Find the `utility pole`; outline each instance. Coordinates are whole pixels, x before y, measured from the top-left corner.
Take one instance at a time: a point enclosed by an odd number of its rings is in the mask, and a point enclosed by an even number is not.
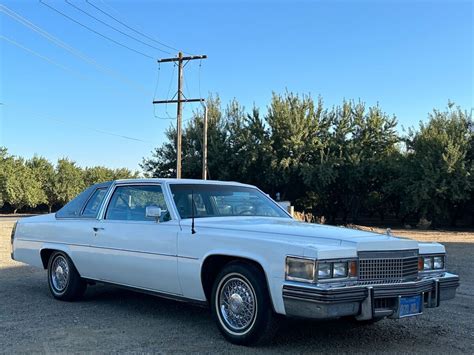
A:
[[[207,105],[203,104],[204,108],[204,112],[203,133],[203,144],[202,148],[203,152],[202,169],[202,178],[203,180],[207,180],[207,139],[208,119],[208,112]]]
[[[157,63],[172,62],[177,62],[178,68],[178,88],[177,93],[173,96],[177,96],[177,99],[165,100],[157,100],[153,101],[153,104],[177,103],[177,140],[176,142],[177,156],[176,179],[181,179],[181,153],[182,149],[181,145],[182,141],[182,102],[203,102],[206,100],[202,98],[197,98],[193,99],[185,97],[182,90],[183,86],[183,70],[189,61],[194,60],[201,59],[205,59],[208,57],[205,55],[189,56],[183,56],[183,52],[179,52],[177,57],[161,59]]]

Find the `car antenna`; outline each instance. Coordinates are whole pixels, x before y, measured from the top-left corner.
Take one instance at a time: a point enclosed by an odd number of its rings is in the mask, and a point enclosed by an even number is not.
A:
[[[195,211],[194,196],[194,192],[192,189],[192,207],[191,216],[192,220],[191,227],[191,233],[194,234],[196,233],[195,226]]]

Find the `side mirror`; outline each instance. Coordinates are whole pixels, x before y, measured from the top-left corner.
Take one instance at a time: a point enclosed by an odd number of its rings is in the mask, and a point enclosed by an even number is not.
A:
[[[146,217],[149,218],[155,218],[155,219],[158,223],[162,214],[167,212],[166,210],[162,210],[160,207],[154,206],[147,206],[146,209]]]

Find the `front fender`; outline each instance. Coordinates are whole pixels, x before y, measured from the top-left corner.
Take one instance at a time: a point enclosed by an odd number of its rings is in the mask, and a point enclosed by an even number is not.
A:
[[[275,269],[275,265],[272,265],[270,260],[266,259],[259,254],[246,251],[238,251],[227,249],[215,249],[206,253],[200,261],[199,259],[199,274],[198,278],[200,281],[199,288],[201,297],[206,298],[201,277],[201,271],[206,261],[209,257],[218,255],[221,256],[234,257],[240,259],[245,259],[251,261],[260,265],[264,273],[267,282],[267,286],[270,294],[270,298],[272,302],[273,309],[278,313],[284,313],[284,307],[281,292],[282,283],[283,279],[271,271]],[[284,270],[284,265],[278,265],[277,269]],[[278,273],[281,275],[284,273]]]

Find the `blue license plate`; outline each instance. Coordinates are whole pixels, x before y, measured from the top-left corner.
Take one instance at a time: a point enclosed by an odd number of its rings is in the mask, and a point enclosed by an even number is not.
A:
[[[422,311],[422,299],[421,295],[417,295],[419,296],[406,297],[402,297],[400,298],[399,309],[399,317],[406,317],[416,315],[421,313]]]

